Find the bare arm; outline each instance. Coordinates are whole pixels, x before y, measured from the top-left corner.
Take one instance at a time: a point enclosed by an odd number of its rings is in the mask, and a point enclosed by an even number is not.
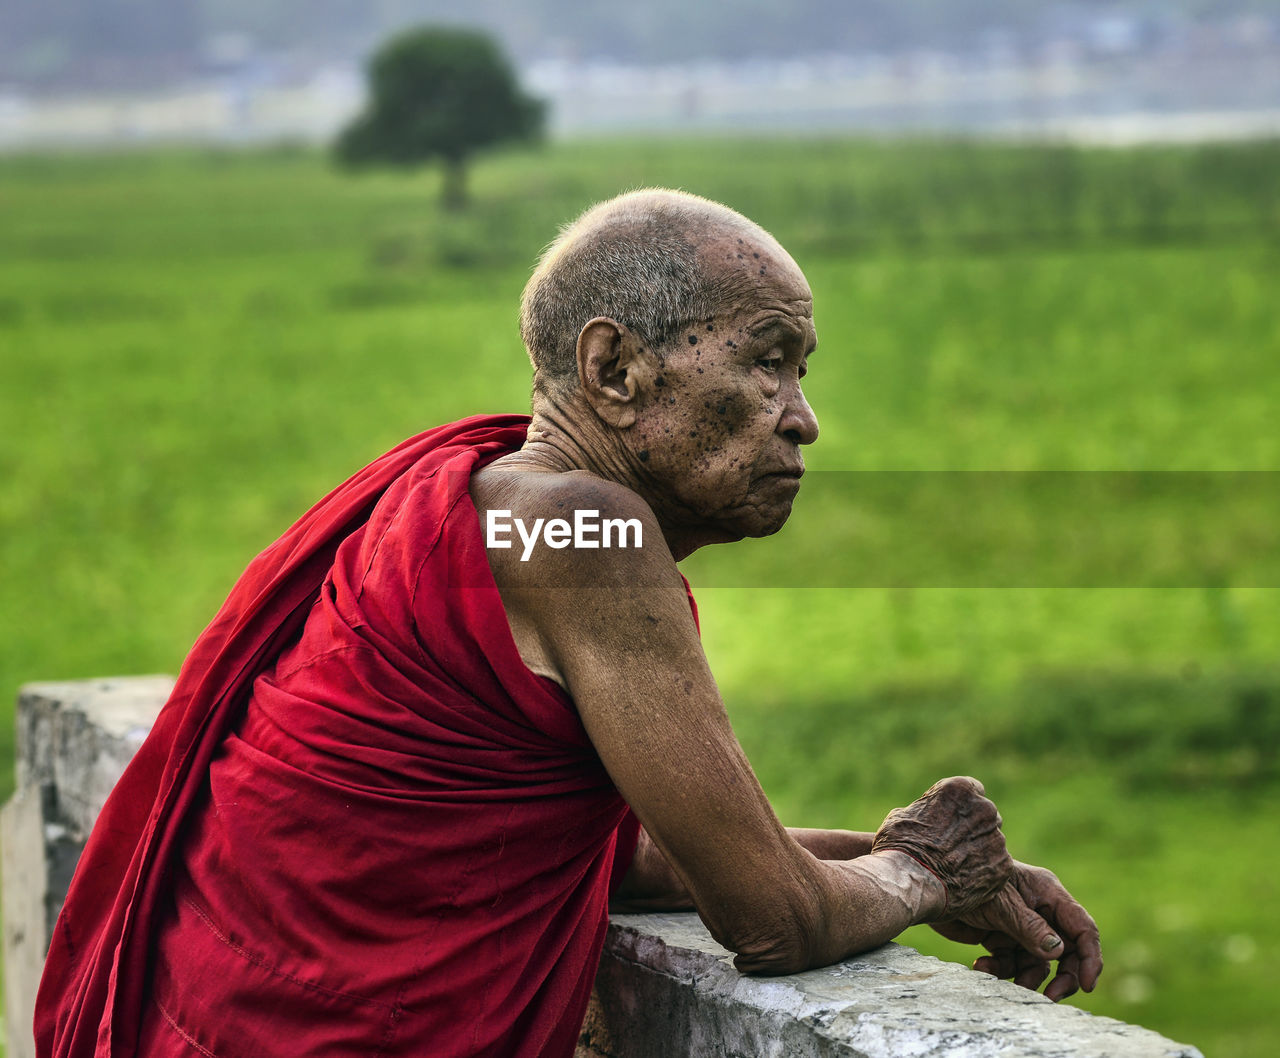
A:
[[[632,493],[596,480],[568,482],[540,480],[529,504],[509,492],[502,501],[527,517],[557,515],[575,507],[600,510],[605,517],[641,518],[645,545],[640,549],[579,551],[538,548],[525,563],[514,550],[489,554],[513,627],[536,637],[539,662],[567,687],[599,756],[673,875],[659,889],[690,898],[714,937],[737,953],[736,965],[744,971],[783,973],[829,963],[884,942],[911,924],[939,917],[949,898],[935,873],[900,849],[889,848],[835,860],[822,859],[804,846],[833,840],[812,836],[804,845],[780,824],[734,736],[701,647],[680,578],[651,513]],[[980,798],[939,831],[940,840],[976,860],[999,862],[1006,857],[991,803]],[[850,852],[865,852],[865,842],[850,846]]]
[[[514,550],[490,552],[490,563],[525,662],[568,688],[600,759],[644,826],[647,838],[628,892],[635,901],[695,907],[715,938],[738,954],[735,963],[743,972],[782,973],[830,963],[878,945],[916,922],[937,921],[943,930],[981,936],[994,955],[978,964],[1003,975],[1011,960],[1022,983],[1029,961],[1060,960],[1059,976],[1048,992],[1057,998],[1078,984],[1090,988],[1100,966],[1093,922],[1048,872],[1013,864],[1006,851],[998,814],[975,779],[944,779],[913,804],[890,814],[868,847],[866,835],[834,831],[787,831],[776,818],[729,725],[691,616],[681,580],[651,512],[633,492],[589,476],[536,474],[508,476],[501,486],[472,486],[481,510],[486,492],[524,517],[562,517],[576,509],[596,509],[606,518],[639,518],[647,545],[628,551],[537,549],[527,563]]]
[[[1052,959],[1058,959],[1058,969],[1044,994],[1056,1002],[1081,989],[1093,991],[1103,966],[1097,926],[1084,908],[1076,902],[1050,871],[1014,861],[1015,873],[1010,882],[985,905],[966,912],[966,918],[949,918],[933,923],[935,929],[950,940],[982,945],[991,953],[975,960],[974,969],[1010,980],[1034,991],[1050,976]],[[693,909],[693,903],[678,875],[642,829],[632,864],[609,907],[614,913]],[[788,828],[792,839],[820,859],[841,860],[866,855],[872,850],[875,833]]]
[[[694,904],[679,875],[674,871],[652,839],[641,829],[634,858],[610,904],[610,910],[616,913],[693,910]],[[802,828],[787,828],[788,834],[798,844],[820,860],[850,860],[870,853],[875,834],[867,832]]]

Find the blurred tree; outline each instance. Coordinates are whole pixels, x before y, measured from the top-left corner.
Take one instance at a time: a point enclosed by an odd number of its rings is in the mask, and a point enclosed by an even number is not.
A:
[[[466,203],[466,165],[474,152],[497,143],[537,137],[543,129],[544,103],[523,93],[512,68],[495,43],[484,33],[456,28],[419,27],[397,35],[381,47],[369,64],[370,100],[366,110],[342,132],[336,144],[337,157],[347,165],[388,164],[412,167],[439,158],[444,168],[442,200],[446,208],[458,208]]]

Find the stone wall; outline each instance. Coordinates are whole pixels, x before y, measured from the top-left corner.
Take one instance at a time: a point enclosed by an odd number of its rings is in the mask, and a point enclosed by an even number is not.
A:
[[[1151,1031],[1048,1000],[1016,986],[893,943],[830,967],[778,978],[746,977],[733,970],[730,953],[712,940],[695,913],[614,916],[577,1058],[756,1058],[904,1058],[908,1056],[966,1058],[1200,1058],[1197,1048],[1175,1043]]]
[[[50,937],[80,851],[109,792],[147,733],[174,682],[169,676],[142,677],[28,685],[20,692],[17,708],[16,793],[0,812],[0,880],[4,914],[3,936],[5,1016],[9,1058],[27,1058],[34,1053],[30,1030],[36,988]]]
[[[1090,1014],[892,944],[837,965],[782,978],[746,978],[732,969],[730,954],[714,942],[694,914],[616,915],[610,927],[577,1058],[753,1058],[759,1056],[798,1058],[901,1058],[905,1056],[954,1056],[958,1058],[1201,1058],[1198,1051],[1138,1027]],[[23,689],[18,702],[18,791],[0,813],[3,880],[5,995],[9,1058],[32,1058],[31,1013],[43,955],[76,858],[110,788],[140,744],[173,683],[164,676],[31,685]]]

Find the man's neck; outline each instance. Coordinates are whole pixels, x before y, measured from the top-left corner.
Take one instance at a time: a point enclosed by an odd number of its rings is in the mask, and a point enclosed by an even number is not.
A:
[[[643,479],[638,460],[618,431],[609,429],[586,403],[572,395],[560,398],[536,392],[533,399],[532,420],[528,429],[527,438],[519,453],[520,462],[562,472],[581,470],[618,483],[644,495]]]
[[[500,461],[505,466],[558,472],[583,471],[627,487],[643,498],[657,517],[673,556],[679,561],[702,545],[732,539],[717,531],[690,524],[688,515],[656,486],[645,470],[643,462],[627,443],[621,431],[610,428],[600,420],[592,408],[574,394],[560,397],[535,391],[532,404],[532,418],[524,445],[516,452]]]

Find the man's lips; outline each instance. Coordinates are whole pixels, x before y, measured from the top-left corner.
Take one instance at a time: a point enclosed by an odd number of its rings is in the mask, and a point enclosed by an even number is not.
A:
[[[770,471],[760,476],[759,480],[765,481],[774,480],[781,482],[792,483],[798,486],[801,478],[805,472],[803,466],[789,466]]]
[[[766,472],[762,477],[784,477],[797,479],[801,478],[805,472],[803,465],[795,465],[782,467],[772,470]]]

